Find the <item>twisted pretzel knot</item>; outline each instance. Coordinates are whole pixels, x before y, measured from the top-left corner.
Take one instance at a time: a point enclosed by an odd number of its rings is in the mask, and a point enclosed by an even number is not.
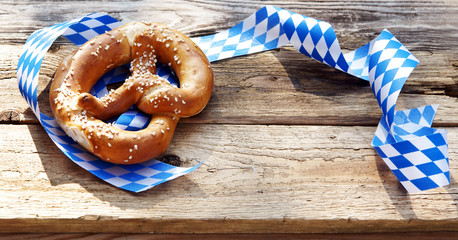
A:
[[[152,24],[133,22],[96,37],[86,43],[77,51],[62,61],[51,85],[50,92],[50,105],[57,122],[68,135],[89,151],[106,161],[122,164],[130,164],[139,163],[153,158],[164,152],[170,142],[179,118],[192,116],[200,112],[209,101],[213,86],[213,72],[206,56],[188,37],[177,31],[156,23]],[[131,62],[131,76],[119,87],[99,100],[88,92],[101,76],[114,68]],[[153,116],[147,128],[137,131],[125,131],[104,122],[102,122],[128,110],[134,103],[142,111]],[[166,80],[156,75],[156,61],[169,65],[174,71],[180,83],[180,88],[174,87]]]

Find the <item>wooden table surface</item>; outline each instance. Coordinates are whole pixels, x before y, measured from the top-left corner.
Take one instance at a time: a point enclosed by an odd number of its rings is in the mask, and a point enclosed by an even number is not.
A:
[[[17,0],[0,2],[0,208],[0,237],[22,236],[9,233],[144,233],[197,234],[256,233],[266,237],[276,234],[416,232],[458,231],[458,100],[458,1],[271,1],[156,1],[56,1],[50,2]],[[215,86],[211,100],[203,112],[194,117],[181,120],[171,144],[164,155],[177,155],[184,167],[204,160],[203,165],[194,172],[139,194],[130,193],[111,186],[74,164],[53,144],[18,91],[16,76],[17,63],[25,40],[35,30],[97,11],[104,11],[124,22],[144,20],[162,22],[193,37],[215,33],[235,25],[266,4],[272,5],[332,23],[344,52],[351,51],[373,39],[386,27],[421,61],[408,79],[398,100],[397,109],[413,108],[430,104],[440,104],[433,127],[448,129],[450,159],[451,185],[415,194],[408,194],[370,145],[381,112],[367,82],[348,75],[302,55],[290,45],[271,51],[214,62]],[[51,115],[47,100],[49,84],[60,60],[76,48],[60,38],[50,49],[42,65],[38,97],[41,111]],[[122,235],[97,235],[101,240],[105,236],[127,236]]]

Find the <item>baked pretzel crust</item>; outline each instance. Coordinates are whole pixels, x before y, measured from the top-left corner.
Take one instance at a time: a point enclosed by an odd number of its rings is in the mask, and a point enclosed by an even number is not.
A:
[[[86,149],[105,161],[120,164],[132,164],[147,161],[163,153],[171,141],[179,118],[189,117],[201,112],[210,99],[213,87],[213,72],[210,64],[204,53],[197,47],[193,41],[180,32],[170,29],[159,23],[151,23],[133,22],[96,37],[83,45],[70,56],[64,59],[58,69],[51,85],[49,98],[52,111],[58,123],[67,134]],[[89,91],[101,76],[114,68],[131,62],[131,75],[120,87],[99,99],[90,94]],[[124,112],[135,104],[142,111],[153,116],[147,128],[137,131],[127,131],[103,122]],[[181,83],[179,88],[173,86],[166,80],[156,75],[156,61],[170,65]]]

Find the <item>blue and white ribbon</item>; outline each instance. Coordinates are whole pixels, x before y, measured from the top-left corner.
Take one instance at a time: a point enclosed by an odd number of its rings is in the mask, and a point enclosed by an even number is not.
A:
[[[122,25],[119,21],[103,13],[94,13],[84,17],[39,30],[31,35],[26,42],[18,64],[17,75],[19,88],[21,93],[50,137],[63,153],[78,165],[114,186],[133,192],[140,192],[190,172],[197,168],[200,164],[187,168],[173,166],[154,159],[140,164],[128,165],[119,165],[106,162],[99,159],[68,137],[54,119],[40,112],[37,100],[37,90],[39,71],[44,55],[57,37],[63,35],[78,46],[98,35]],[[133,108],[114,120],[114,125],[124,129],[134,131],[146,127],[149,121],[149,116],[137,111]],[[122,66],[103,76],[90,92],[100,98],[108,93],[106,84],[125,80],[129,73],[128,67]],[[176,84],[173,72],[168,68],[158,66],[157,74]]]
[[[386,29],[376,38],[364,46],[346,54],[342,52],[333,28],[328,23],[271,6],[265,6],[237,25],[227,30],[211,35],[192,39],[204,52],[210,61],[214,61],[278,48],[290,43],[303,54],[352,75],[368,81],[382,111],[382,116],[373,140],[372,145],[407,190],[412,193],[450,184],[448,156],[447,131],[430,128],[438,105],[433,105],[400,111],[395,110],[396,102],[403,85],[419,61]],[[37,91],[38,75],[41,62],[48,48],[58,36],[63,35],[75,44],[80,45],[97,35],[121,25],[116,19],[101,13],[95,13],[82,18],[59,24],[37,31],[30,36],[26,43],[18,65],[18,82],[20,91],[45,129],[56,144],[67,156],[79,165],[106,181],[116,186],[130,191],[139,192],[192,171],[201,164],[188,168],[175,167],[155,160],[133,165],[117,165],[101,161],[83,149],[64,133],[52,118],[40,113],[37,101]],[[112,121],[115,125],[123,129],[137,130],[145,127],[149,120],[148,116],[133,108]],[[107,94],[106,84],[124,80],[130,72],[124,67],[120,67],[103,76],[90,92],[99,98]],[[168,79],[173,84],[179,84],[171,70],[159,65],[158,74]]]

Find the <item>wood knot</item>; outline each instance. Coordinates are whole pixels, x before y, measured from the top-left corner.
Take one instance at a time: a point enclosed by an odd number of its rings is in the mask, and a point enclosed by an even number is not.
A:
[[[165,163],[175,166],[180,167],[182,163],[181,158],[175,155],[164,155],[160,157],[159,158],[158,160]]]
[[[12,123],[19,122],[20,118],[20,114],[15,110],[6,110],[1,112],[0,113],[0,122],[3,123]]]

